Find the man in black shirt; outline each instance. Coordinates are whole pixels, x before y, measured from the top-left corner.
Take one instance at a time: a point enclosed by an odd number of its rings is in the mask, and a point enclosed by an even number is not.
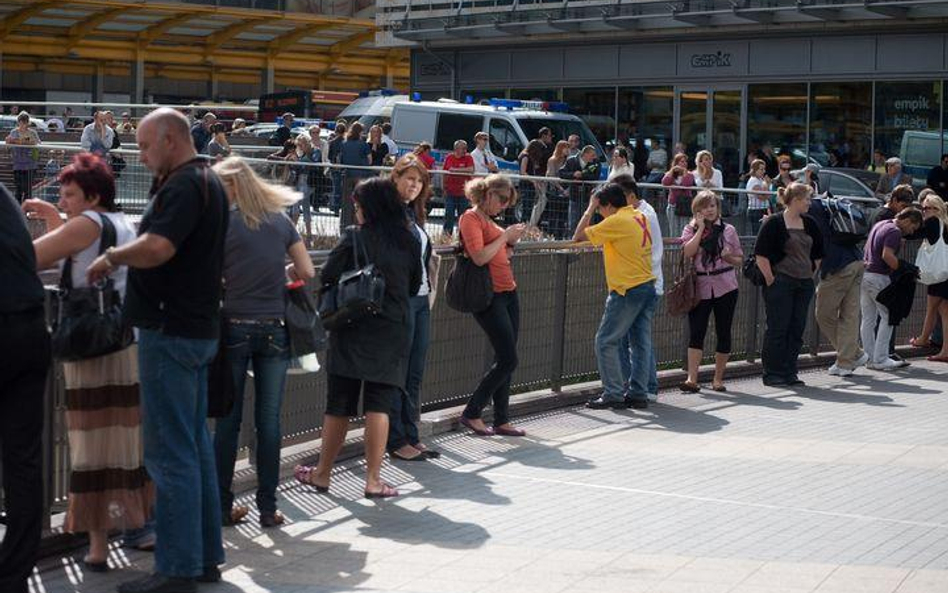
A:
[[[216,115],[211,112],[206,112],[200,121],[196,122],[192,127],[190,132],[195,150],[199,153],[206,153],[208,145],[212,137],[211,128],[217,121]]]
[[[934,190],[943,200],[948,200],[948,153],[944,153],[941,157],[940,165],[933,167],[930,171],[927,177],[927,186]]]
[[[139,330],[139,368],[142,403],[145,466],[157,490],[155,575],[120,585],[119,593],[188,593],[196,590],[195,578],[203,583],[220,580],[218,565],[224,562],[221,534],[221,513],[213,449],[206,424],[207,402],[207,372],[218,346],[223,252],[228,210],[227,196],[218,177],[209,168],[207,162],[196,157],[185,118],[171,109],[158,109],[141,121],[137,134],[141,162],[155,174],[152,197],[140,223],[139,238],[121,247],[109,249],[88,268],[92,280],[120,264],[129,266],[126,309],[129,319]]]
[[[3,485],[7,515],[6,533],[0,546],[0,591],[7,593],[28,593],[27,579],[34,567],[40,540],[43,515],[41,442],[43,429],[44,390],[50,362],[50,348],[44,313],[44,291],[36,272],[35,252],[21,210],[7,188],[0,184],[0,328],[0,448],[2,452]]]

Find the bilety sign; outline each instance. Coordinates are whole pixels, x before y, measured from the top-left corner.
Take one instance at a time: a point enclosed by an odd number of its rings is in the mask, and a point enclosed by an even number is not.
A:
[[[691,67],[696,68],[727,68],[732,66],[731,62],[732,54],[728,52],[719,51],[712,53],[696,53],[691,55],[690,60]]]

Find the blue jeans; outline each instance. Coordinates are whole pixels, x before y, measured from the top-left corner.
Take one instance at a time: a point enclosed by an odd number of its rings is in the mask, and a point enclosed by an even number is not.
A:
[[[445,211],[443,227],[443,233],[449,235],[453,234],[455,224],[459,216],[471,207],[469,200],[462,196],[445,196]]]
[[[281,441],[280,412],[289,360],[289,341],[287,329],[282,325],[274,323],[262,325],[228,323],[226,338],[227,356],[232,368],[235,391],[234,405],[229,415],[216,421],[214,441],[221,507],[222,513],[229,513],[235,498],[231,490],[238,447],[239,433],[242,421],[244,395],[248,364],[252,364],[254,376],[255,398],[254,422],[256,431],[256,469],[258,480],[256,503],[260,513],[272,513],[276,511],[276,490],[279,479]]]
[[[156,525],[155,572],[166,576],[193,577],[202,574],[204,567],[224,563],[221,530],[221,519],[213,448],[206,421],[208,369],[218,347],[218,340],[183,338],[148,329],[141,329],[139,337],[139,365],[145,466],[156,487]]]
[[[648,345],[647,352],[647,358],[641,363],[632,363],[633,356],[632,345],[635,338],[631,330],[622,340],[620,344],[620,363],[623,375],[626,379],[626,384],[627,390],[631,383],[631,378],[636,366],[644,366],[648,373],[646,388],[646,393],[653,396],[658,394],[658,387],[657,366],[654,349],[651,344]]]
[[[626,392],[626,379],[628,379],[628,394],[631,399],[647,400],[648,386],[654,365],[637,364],[630,368],[628,374],[624,374],[622,359],[629,357],[629,350],[622,350],[623,339],[629,341],[633,358],[637,361],[648,361],[653,359],[651,333],[652,319],[657,301],[653,282],[648,282],[627,290],[624,296],[612,290],[607,298],[605,308],[596,337],[597,362],[604,390],[602,396],[605,401],[622,401]]]
[[[401,390],[398,397],[393,398],[390,414],[389,432],[387,448],[390,452],[407,445],[414,445],[420,442],[417,423],[420,411],[420,390],[423,379],[426,357],[430,339],[430,309],[427,295],[411,297],[408,322],[410,341],[409,355],[405,390]]]

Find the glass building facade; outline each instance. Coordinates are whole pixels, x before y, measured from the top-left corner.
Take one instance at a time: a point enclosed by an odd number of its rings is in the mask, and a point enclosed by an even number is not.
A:
[[[948,117],[948,80],[913,80],[905,81],[866,81],[657,86],[609,86],[574,88],[464,90],[461,94],[478,100],[493,97],[565,101],[574,114],[585,120],[600,143],[649,148],[657,142],[671,151],[677,142],[693,158],[697,150],[711,149],[728,185],[735,185],[751,156],[765,150],[790,155],[796,168],[812,162],[825,166],[865,169],[871,166],[873,151],[902,158],[907,173],[922,179],[948,149],[948,135],[944,132]]]

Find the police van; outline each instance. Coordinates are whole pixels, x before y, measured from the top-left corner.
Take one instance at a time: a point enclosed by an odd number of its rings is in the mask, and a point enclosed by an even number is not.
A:
[[[576,116],[566,113],[568,107],[565,103],[500,99],[490,99],[487,105],[462,104],[451,100],[442,99],[438,101],[413,101],[395,104],[392,113],[392,138],[398,144],[400,153],[410,152],[418,143],[428,142],[433,146],[432,155],[440,164],[453,149],[454,142],[459,139],[467,141],[469,152],[475,148],[474,135],[483,131],[490,135],[490,150],[496,158],[500,169],[519,171],[517,157],[530,140],[538,137],[539,130],[545,127],[552,131],[554,142],[567,139],[574,134],[579,136],[581,146],[593,145],[601,162],[605,160],[603,150],[585,122]],[[607,167],[603,167],[603,180],[607,174]]]
[[[409,96],[386,89],[362,92],[358,97],[339,114],[338,119],[344,119],[350,124],[356,121],[362,124],[366,130],[373,125],[380,124],[390,121],[395,103],[409,102]]]

